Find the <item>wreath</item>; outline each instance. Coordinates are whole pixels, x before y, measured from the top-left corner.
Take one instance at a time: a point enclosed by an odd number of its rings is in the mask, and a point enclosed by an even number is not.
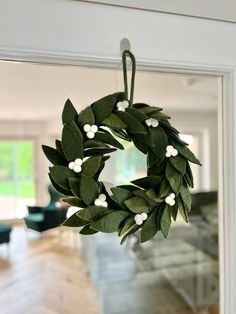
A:
[[[122,54],[125,92],[119,92],[106,96],[87,107],[78,114],[70,100],[66,101],[62,115],[63,127],[61,140],[55,142],[56,148],[43,145],[43,150],[46,156],[53,165],[50,169],[49,176],[52,184],[58,192],[65,196],[61,199],[71,206],[79,207],[77,212],[65,221],[63,225],[73,227],[83,227],[79,232],[84,235],[90,235],[100,231],[107,233],[117,232],[118,236],[122,236],[121,244],[132,234],[140,230],[140,243],[150,240],[159,230],[166,239],[169,232],[172,220],[176,220],[179,212],[187,223],[191,204],[191,195],[188,187],[193,188],[193,178],[189,162],[201,165],[199,161],[188,148],[186,143],[180,139],[178,131],[169,123],[170,117],[162,112],[162,108],[156,107],[143,103],[133,103],[133,99],[135,72],[135,57],[130,51],[126,50]],[[132,142],[138,150],[147,156],[147,176],[133,181],[128,185],[122,185],[114,187],[108,193],[103,182],[99,181],[99,177],[111,153],[118,149],[124,149],[118,138]],[[128,55],[132,62],[132,73],[130,97],[128,97],[127,70],[126,59]]]

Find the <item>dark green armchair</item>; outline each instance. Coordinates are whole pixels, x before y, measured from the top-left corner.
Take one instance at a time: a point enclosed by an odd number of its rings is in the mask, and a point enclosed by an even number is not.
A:
[[[29,215],[24,218],[27,228],[40,232],[42,232],[59,226],[66,218],[66,216],[68,208],[62,207],[60,206],[60,202],[59,202],[62,195],[59,193],[50,185],[48,188],[48,191],[50,195],[50,200],[49,205],[45,207],[35,206],[28,206],[28,209]]]
[[[12,228],[9,226],[4,224],[0,224],[0,244],[9,243],[10,239],[10,235],[11,231]]]

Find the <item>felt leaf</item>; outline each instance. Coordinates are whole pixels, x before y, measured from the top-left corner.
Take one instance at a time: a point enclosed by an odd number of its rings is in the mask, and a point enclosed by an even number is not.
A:
[[[137,189],[137,187],[132,185],[119,185],[116,187],[125,189],[131,192],[138,190]]]
[[[138,109],[140,110],[140,111],[146,114],[149,114],[153,112],[158,112],[163,110],[162,108],[158,107],[152,107],[148,105],[144,106]],[[137,104],[135,104],[135,107],[137,107]]]
[[[107,148],[97,147],[99,148],[86,149],[84,152],[84,156],[86,157],[96,155],[102,155],[106,154],[111,153],[117,150],[116,148]]]
[[[120,236],[124,234],[135,224],[134,218],[135,217],[131,216],[127,218],[126,218],[122,225],[122,226],[119,231],[118,235]]]
[[[166,128],[167,133],[168,131],[168,130],[176,134],[179,134],[179,131],[172,126],[171,125],[169,122],[169,121],[160,120],[159,123],[165,130]]]
[[[154,203],[160,203],[164,201],[159,197],[159,196],[155,190],[154,188],[150,188],[150,189],[145,190],[145,194],[151,199],[154,201],[156,202]]]
[[[157,216],[157,212],[158,211],[154,210],[147,219],[144,223],[141,230],[141,243],[143,243],[149,240],[154,237],[159,230],[158,231]]]
[[[187,147],[180,144],[175,141],[171,141],[172,145],[178,150],[179,154],[186,158],[187,159],[191,162],[197,164],[201,166],[201,163],[200,162],[194,155]]]
[[[167,196],[173,192],[169,183],[166,179],[162,179],[164,180],[162,181],[159,193],[160,197],[163,198]]]
[[[150,210],[150,205],[148,205],[146,201],[143,199],[139,197],[133,197],[129,199],[125,201],[124,200],[125,205],[134,213],[139,213],[137,214],[146,213]]]
[[[100,217],[100,216],[110,212],[112,211],[108,209],[110,208],[99,206],[90,206],[78,212],[77,215],[81,218],[87,221],[92,221],[96,218]]]
[[[80,198],[72,196],[71,197],[67,197],[60,199],[64,202],[70,205],[71,206],[80,208],[81,206],[82,208],[86,206],[85,205],[83,201]]]
[[[99,156],[93,156],[95,157],[91,157],[85,161],[82,165],[82,174],[87,176],[91,176],[91,177],[95,175],[99,168],[101,163],[101,157]]]
[[[113,146],[123,150],[124,148],[121,144],[120,142],[119,142],[110,134],[105,133],[97,132],[94,138],[94,140],[106,143]]]
[[[123,238],[122,239],[120,243],[122,245],[127,239],[130,235],[138,231],[141,227],[140,225],[134,224],[135,225],[131,226],[129,230],[125,233]]]
[[[146,177],[145,177],[131,181],[131,183],[140,187],[146,189],[150,188],[155,187],[162,181],[162,177],[160,176],[148,176]]]
[[[69,227],[78,227],[83,226],[88,223],[84,220],[77,216],[75,212],[74,214],[63,222],[62,225]]]
[[[127,129],[128,133],[137,134],[142,134],[146,133],[146,129],[145,128],[140,121],[131,114],[127,112],[117,111],[116,113],[119,118],[127,125]]]
[[[172,189],[176,194],[178,194],[182,184],[182,178],[181,174],[174,169],[170,164],[171,163],[167,163],[166,170],[165,175],[166,173],[166,177],[169,182]]]
[[[136,133],[135,138],[148,146],[153,147],[155,146],[154,137],[153,139],[153,134],[150,128],[146,127],[146,134],[137,134]]]
[[[65,159],[66,159],[63,151],[61,141],[57,139],[55,141],[56,149],[61,156]]]
[[[162,235],[163,233],[164,238],[167,238],[170,228],[171,224],[171,217],[169,209],[169,207],[170,206],[166,205],[163,210],[163,212],[161,218],[160,224]]]
[[[188,213],[188,209],[187,207],[181,199],[179,199],[179,205],[178,210],[180,214],[184,220],[184,221],[188,223],[189,222]]]
[[[78,124],[82,127],[86,124],[92,125],[95,124],[95,119],[93,111],[91,108],[92,107],[88,107],[84,109],[79,113],[78,118]]]
[[[186,167],[185,180],[186,180],[188,185],[192,188],[194,187],[194,182],[192,173],[191,168],[188,161],[186,163]]]
[[[166,148],[168,144],[168,138],[163,128],[159,126],[155,128],[152,128],[151,130],[155,146],[153,149],[154,153],[161,159],[163,159],[165,158]]]
[[[63,124],[68,124],[73,120],[75,120],[77,116],[77,112],[73,105],[69,99],[67,99],[66,103],[65,103],[62,115],[62,118]]]
[[[63,189],[70,190],[69,181],[67,180],[71,177],[74,177],[74,172],[67,167],[61,166],[54,166],[50,168],[50,174],[57,185],[61,186]]]
[[[173,221],[176,221],[178,213],[179,203],[179,201],[178,196],[175,200],[175,204],[173,206],[169,206],[169,210],[173,219],[175,220]]]
[[[106,144],[100,141],[92,140],[88,140],[84,142],[84,149],[99,148],[109,148],[109,145]]]
[[[73,194],[74,195],[80,198],[80,179],[73,177],[71,177],[68,179],[70,188]]]
[[[86,225],[80,232],[80,234],[85,235],[90,235],[95,234],[99,231],[97,231],[91,228],[91,225]]]
[[[148,146],[143,143],[139,141],[134,137],[132,137],[132,139],[133,143],[138,150],[145,154],[149,153],[148,152],[148,148],[149,150]]]
[[[83,158],[83,143],[79,137],[74,133],[71,130],[68,125],[65,124],[63,129],[62,136],[62,145],[64,153],[68,161],[73,161],[77,158]]]
[[[127,108],[126,111],[127,112],[131,114],[133,116],[138,120],[141,121],[145,121],[148,117],[143,113],[139,110],[134,108]]]
[[[65,159],[61,156],[57,150],[48,146],[44,145],[42,145],[42,148],[44,153],[49,161],[54,165],[60,165],[64,166],[68,164],[67,163]]]
[[[112,128],[119,129],[124,129],[128,126],[116,115],[117,114],[111,113],[108,117],[101,122],[101,124]]]
[[[145,108],[146,107],[150,108],[150,106],[148,104],[144,103],[136,103],[131,106],[137,109]]]
[[[159,176],[163,176],[164,172],[165,174],[165,170],[167,162],[167,160],[166,159],[162,160],[158,159],[157,163],[152,167],[148,167],[147,175],[149,176],[152,175]]]
[[[148,191],[146,190],[137,190],[133,192],[134,195],[139,197],[145,200],[150,207],[152,207],[156,205],[156,203],[152,197],[148,196],[146,192]]]
[[[125,99],[124,94],[123,92],[119,92],[104,97],[92,104],[92,109],[95,115],[96,123],[99,124],[111,114],[117,102],[122,101]]]
[[[80,182],[80,196],[84,203],[88,205],[93,204],[94,200],[97,198],[98,194],[98,188],[95,180],[92,178],[88,176],[82,176]]]
[[[189,210],[191,209],[191,194],[187,186],[188,185],[183,184],[181,187],[180,192],[181,197],[184,203],[185,203]]]
[[[82,143],[83,141],[83,136],[80,129],[76,123],[77,122],[73,121],[69,124],[68,125],[72,133],[79,138]]]
[[[165,120],[170,119],[170,116],[167,115],[163,113],[159,110],[155,110],[157,111],[153,111],[147,115],[150,116],[148,117],[154,118],[158,120]]]
[[[173,157],[171,156],[169,159],[169,160],[173,167],[177,170],[183,175],[185,174],[186,170],[186,160],[180,156],[178,155]]]
[[[180,139],[179,134],[175,134],[177,133],[171,131],[167,131],[169,136],[170,136],[170,140],[172,141],[172,140],[176,141],[182,146],[188,146],[188,144],[182,140]]]
[[[124,201],[132,197],[133,193],[128,190],[123,188],[117,187],[113,187],[115,188],[111,188],[111,190],[115,198],[119,204],[120,204],[124,203]]]
[[[123,220],[129,216],[129,213],[125,211],[119,210],[117,211],[113,211],[113,212],[102,217],[93,223],[91,225],[92,228],[98,231],[104,232],[107,233],[111,233],[117,231],[119,227]]]
[[[53,186],[57,191],[63,195],[69,195],[71,194],[70,190],[65,189],[63,188],[55,182],[50,173],[49,172],[49,177],[51,182]]]
[[[131,141],[131,137],[125,132],[127,131],[115,129],[111,129],[111,132],[116,136],[119,138],[123,139],[122,140],[128,141],[130,142]]]

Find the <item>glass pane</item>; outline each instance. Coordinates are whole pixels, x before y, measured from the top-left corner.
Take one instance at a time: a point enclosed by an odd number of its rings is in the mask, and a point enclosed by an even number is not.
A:
[[[19,141],[15,142],[11,141],[1,141],[0,144],[0,211],[0,219],[19,218],[23,217],[26,213],[26,206],[34,203],[35,194],[34,187],[34,173],[33,150],[33,143],[28,141]]]

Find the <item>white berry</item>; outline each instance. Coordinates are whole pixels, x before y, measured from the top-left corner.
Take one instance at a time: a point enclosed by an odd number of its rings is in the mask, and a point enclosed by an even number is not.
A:
[[[82,169],[80,165],[75,165],[73,170],[75,171],[73,172],[79,173],[83,170]]]
[[[96,125],[92,125],[90,129],[90,131],[94,132],[95,134],[98,130],[98,126]]]
[[[169,194],[165,199],[165,201],[168,205],[173,206],[175,205],[175,194],[173,193]]]
[[[95,134],[94,132],[90,131],[86,133],[87,137],[90,139],[94,138]]]
[[[82,159],[78,158],[76,160],[75,158],[74,164],[80,166],[82,165],[83,161]]]
[[[172,152],[174,148],[172,145],[168,145],[166,148],[166,151],[170,153],[172,153]]]
[[[74,168],[75,163],[74,162],[70,162],[68,166],[69,168],[69,169],[73,170]]]
[[[85,124],[83,127],[83,129],[85,132],[89,132],[91,130],[91,126],[89,124]]]
[[[141,225],[143,222],[143,220],[142,215],[138,214],[136,215],[135,215],[134,219],[137,225]]]
[[[141,215],[143,220],[146,220],[148,216],[146,213],[142,213]]]
[[[166,152],[165,156],[169,158],[169,157],[173,156],[174,157],[178,155],[178,150],[173,147],[172,145],[168,145],[166,148]]]
[[[157,127],[159,124],[158,120],[157,120],[153,118],[148,118],[150,119],[145,120],[145,122],[148,126]]]
[[[129,107],[129,102],[126,100],[122,101],[121,101],[116,104],[118,111],[125,111],[125,109]]]
[[[102,201],[104,202],[106,199],[106,195],[104,194],[100,194],[98,198]]]
[[[94,205],[97,206],[102,206],[102,201],[100,199],[97,199],[94,201]]]
[[[105,201],[103,201],[102,204],[103,207],[108,207],[108,203]]]

